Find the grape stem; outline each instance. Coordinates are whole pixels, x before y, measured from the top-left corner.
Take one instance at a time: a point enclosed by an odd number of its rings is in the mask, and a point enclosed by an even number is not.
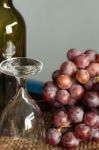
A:
[[[62,126],[58,128],[57,129],[58,132],[61,132],[62,128],[67,128],[65,127],[70,128],[71,126],[69,121],[65,126]]]

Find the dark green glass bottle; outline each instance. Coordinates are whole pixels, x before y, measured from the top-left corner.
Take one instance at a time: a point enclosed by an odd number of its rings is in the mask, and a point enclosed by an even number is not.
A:
[[[20,13],[17,11],[12,2],[12,0],[0,0],[0,62],[4,60],[12,57],[25,57],[26,55],[26,28],[24,20]],[[15,78],[5,75],[1,73],[0,74],[0,113],[5,106],[9,100],[10,99],[14,96],[16,89],[16,82]]]

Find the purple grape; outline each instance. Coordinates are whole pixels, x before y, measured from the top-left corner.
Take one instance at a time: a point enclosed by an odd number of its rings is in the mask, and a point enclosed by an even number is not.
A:
[[[73,59],[81,54],[81,52],[80,51],[74,48],[70,49],[69,49],[67,53],[67,58],[70,60],[75,60]]]
[[[95,77],[91,78],[90,79],[85,85],[84,83],[84,88],[89,91],[90,90],[92,90],[93,86],[93,85],[95,82]]]
[[[60,70],[55,70],[52,74],[52,78],[53,82],[57,83],[56,82],[57,77],[60,75]]]
[[[99,128],[96,129],[92,128],[91,131],[91,140],[98,142],[99,142]]]
[[[68,132],[64,134],[61,141],[63,147],[67,149],[67,148],[71,148],[69,149],[74,148],[78,146],[79,146],[79,141],[75,136],[73,133],[74,132]]]
[[[89,108],[89,112],[93,112],[98,115],[99,113],[99,111],[97,107],[87,107]]]
[[[84,101],[83,101],[85,105],[89,106],[90,107],[95,107],[99,106],[99,98],[97,92],[92,91],[88,91],[88,93],[87,91],[84,97]]]
[[[55,108],[60,108],[64,105],[62,104],[56,100],[54,100],[50,102],[51,106],[53,106]]]
[[[58,110],[58,111],[54,113],[52,121],[55,127],[62,127],[60,128],[64,127],[68,127],[70,123],[68,119],[67,113],[63,110],[59,109],[61,110]]]
[[[77,99],[75,99],[70,96],[68,103],[68,105],[72,106],[77,103]]]
[[[91,49],[87,49],[87,51],[86,49],[84,53],[89,57],[90,61],[91,62],[95,62],[96,58],[96,52],[95,51]]]
[[[62,133],[60,132],[58,132],[60,131],[54,128],[51,128],[47,131],[46,136],[47,140],[46,138],[47,142],[48,143],[52,145],[58,145],[60,142],[62,137]]]
[[[71,61],[66,61],[62,63],[60,67],[60,74],[65,74],[71,76],[73,76],[77,70],[77,66]]]
[[[88,71],[85,69],[79,69],[76,73],[76,79],[77,79],[79,83],[84,84],[88,83],[89,79],[90,81],[90,76]]]
[[[59,90],[56,94],[56,100],[60,103],[64,105],[68,104],[69,99],[70,95],[68,91],[66,90]]]
[[[72,84],[72,80],[70,76],[66,75],[59,75],[57,78],[56,83],[57,87],[61,89],[66,89],[70,88]]]
[[[87,67],[90,63],[89,58],[86,54],[82,54],[78,56],[74,59],[76,60],[74,61],[77,67],[83,69]]]
[[[79,108],[81,107],[76,106],[72,106],[69,110],[68,112],[68,116],[69,120],[73,123],[78,123],[82,121],[83,119],[84,113],[83,109]]]
[[[98,75],[99,75],[99,63],[95,62],[92,62],[87,68],[87,69],[89,73],[90,77],[94,77]]]
[[[83,123],[80,123],[82,124],[78,124],[75,128],[75,129],[74,133],[75,131],[75,136],[81,140],[88,140],[90,137],[90,127],[89,127]]]
[[[99,91],[99,81],[95,83],[94,83],[92,87],[94,89],[92,90]]]
[[[84,89],[82,85],[77,83],[73,83],[71,87],[70,86],[69,90],[71,97],[77,100],[81,98],[82,98],[82,97],[84,94]]]
[[[98,115],[94,112],[89,112],[85,114],[84,117],[84,123],[90,127],[94,127],[95,128],[99,126],[99,115]]]
[[[54,100],[56,95],[56,93],[58,89],[56,85],[51,81],[49,81],[45,83],[42,94],[44,98],[44,100],[47,100],[45,101],[50,102]]]
[[[99,54],[96,54],[96,62],[98,62],[99,64]]]

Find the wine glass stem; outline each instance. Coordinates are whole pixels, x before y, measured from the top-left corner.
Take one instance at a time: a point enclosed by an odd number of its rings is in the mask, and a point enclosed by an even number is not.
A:
[[[26,78],[22,77],[16,77],[18,84],[18,85],[19,88],[24,87],[22,88],[26,89]]]

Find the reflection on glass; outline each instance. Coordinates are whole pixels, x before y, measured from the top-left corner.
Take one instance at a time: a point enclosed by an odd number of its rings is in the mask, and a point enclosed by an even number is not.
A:
[[[13,42],[9,40],[8,42],[7,40],[7,45],[3,53],[2,54],[5,59],[8,59],[13,57],[13,56],[16,52],[16,48]]]
[[[12,27],[18,24],[16,20],[15,22],[11,23],[12,24],[6,25],[5,29],[6,27],[6,34],[11,34],[13,31]]]
[[[9,9],[10,7],[11,6],[7,5],[7,3],[3,3],[3,7]]]
[[[32,112],[27,118],[26,116],[25,123],[25,130],[28,130],[32,128],[32,121],[34,118],[34,112]]]

